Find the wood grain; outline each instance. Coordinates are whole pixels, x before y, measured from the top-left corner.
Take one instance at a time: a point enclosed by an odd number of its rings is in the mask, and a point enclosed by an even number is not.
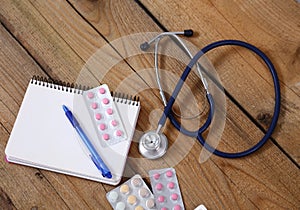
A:
[[[276,131],[273,136],[283,149],[299,164],[299,152],[300,145],[298,139],[293,136],[299,136],[299,130],[297,125],[300,121],[299,110],[299,91],[298,87],[300,65],[299,61],[300,33],[299,4],[292,0],[283,2],[277,1],[253,1],[249,2],[241,1],[227,2],[215,0],[216,1],[202,1],[195,4],[189,0],[179,2],[169,1],[141,1],[158,20],[169,30],[177,31],[187,27],[192,27],[200,35],[189,40],[200,48],[211,42],[223,39],[241,39],[253,44],[266,53],[274,63],[281,82],[282,102],[282,113]],[[271,76],[258,58],[250,54],[239,49],[231,50],[233,49],[218,49],[208,55],[215,66],[225,87],[236,100],[264,127],[268,126],[260,116],[272,117],[273,107],[273,100]]]
[[[1,96],[0,111],[1,109],[0,150],[1,156],[5,158],[4,150],[6,143],[24,94],[29,80],[33,74],[42,73],[37,65],[9,34],[1,25],[0,30],[0,48],[1,60],[0,65],[1,70],[0,74],[1,82]],[[1,161],[0,169],[1,183],[0,181],[1,203],[1,208],[5,209],[24,208],[32,208],[35,206],[54,207],[66,209],[67,207],[49,181],[45,178],[40,170],[16,165]],[[47,197],[52,198],[46,203],[45,203],[43,197]],[[14,58],[18,58],[18,60],[12,59]],[[4,70],[9,69],[9,71]]]
[[[157,90],[148,89],[153,85],[153,75],[143,71],[152,66],[153,58],[150,54],[126,58],[132,49],[127,44],[113,45],[115,39],[135,33],[161,30],[139,5],[132,1],[71,1],[71,5],[65,1],[25,1],[19,2],[5,0],[0,9],[0,20],[6,29],[2,29],[0,57],[1,73],[1,122],[2,128],[0,150],[3,155],[5,146],[29,79],[33,74],[48,75],[52,78],[91,85],[106,81],[112,90],[119,90],[134,94],[138,92],[142,100],[142,108],[127,165],[125,175],[130,176],[137,172],[146,177],[148,169],[175,166],[187,209],[193,209],[202,202],[210,209],[297,209],[300,205],[299,196],[299,170],[273,142],[269,142],[256,154],[243,159],[227,160],[213,156],[203,164],[198,161],[202,147],[193,139],[182,136],[168,123],[164,132],[170,139],[171,147],[165,157],[156,161],[143,160],[138,153],[137,142],[143,131],[153,128],[162,108]],[[4,201],[4,206],[15,208],[61,208],[108,209],[109,205],[104,194],[114,187],[107,185],[41,170],[3,163],[0,168],[3,181],[0,185],[0,202]],[[253,104],[260,108],[260,112],[250,112],[255,118],[257,114],[266,114],[260,117],[262,123],[268,123],[268,113],[272,110],[273,98],[269,76],[260,61],[255,57],[240,49],[225,49],[217,53],[213,53],[210,57],[226,82],[225,86],[242,105],[246,110],[251,111]],[[263,134],[231,100],[227,99],[226,128],[218,148],[230,151],[240,150],[256,142]],[[297,105],[292,107],[291,99],[297,100],[295,88],[286,88],[286,83],[281,80],[286,100],[286,117],[296,116],[291,119],[281,118],[281,123],[291,127],[290,134],[278,127],[274,137],[295,160],[299,152],[294,153],[287,149],[291,147],[279,141],[278,136],[286,137],[295,145],[298,130],[294,128],[298,121]],[[204,41],[209,42],[224,36],[223,32],[215,33],[213,27],[221,21],[220,27],[235,21],[235,19],[230,20],[215,14],[215,6],[205,1],[208,6],[201,10],[203,15],[206,11],[214,18],[210,21],[204,14],[211,26],[203,26],[203,31],[213,30],[212,34],[204,36]],[[167,13],[168,17],[162,18],[162,11],[167,9],[160,4],[159,13],[154,15],[161,21],[169,19],[170,21],[162,22],[170,29],[179,28],[178,21],[171,14],[180,13],[183,5],[193,8],[188,2],[183,2],[187,4],[178,4],[178,9]],[[99,68],[99,64],[104,63],[106,56],[118,62],[108,73],[105,65]],[[237,74],[235,78],[239,87],[245,87],[246,91],[241,94],[233,84],[226,83],[232,79],[231,74]],[[171,59],[162,67],[166,69],[174,69],[182,64]],[[261,104],[254,101],[259,97],[244,97],[245,93],[261,95],[265,91],[265,95]],[[246,72],[240,73],[230,66],[245,66]],[[105,46],[105,58],[96,50]],[[193,75],[189,84],[199,87]],[[157,7],[159,1],[146,6],[151,9]],[[192,43],[199,47],[204,45],[193,38]],[[252,83],[258,85],[263,91],[248,85]],[[179,71],[171,70],[171,74],[180,75]],[[36,187],[28,191],[27,186],[31,184]],[[222,70],[223,66],[230,69],[230,73]],[[230,33],[236,30],[231,27],[225,34]],[[93,54],[96,61],[89,60]],[[195,126],[193,121],[186,126]],[[257,67],[265,70],[256,72]],[[249,106],[244,102],[251,99]],[[245,30],[240,26],[235,26],[240,30]],[[24,187],[17,187],[20,182]],[[197,7],[206,5],[198,3]],[[148,185],[150,179],[146,178]],[[107,45],[107,40],[112,43]],[[229,8],[223,12],[228,12]],[[229,62],[224,61],[229,58]]]
[[[94,7],[90,6],[89,8],[93,8],[94,9],[89,9],[87,13],[84,6],[83,9],[80,4],[76,4],[78,2],[75,2],[76,7],[83,14],[89,21],[93,23],[94,27],[100,30],[102,22],[102,20],[106,17],[104,17],[100,15],[104,13],[98,12],[92,12],[96,10],[101,10],[101,8],[105,8],[107,6],[99,7]],[[108,15],[108,17],[110,17],[117,14],[124,14],[129,11],[129,12],[132,11],[132,7],[136,12],[136,9],[133,4],[129,2],[127,8],[123,3],[122,7],[117,4],[118,3],[114,4],[110,3],[110,7],[112,8],[112,15]],[[132,22],[131,28],[135,28],[135,33],[142,31],[143,31],[143,29],[142,25],[144,25],[146,21],[143,15],[143,18],[137,18],[136,21]],[[121,31],[125,29],[121,29],[129,26],[126,23],[127,19],[125,20],[122,19],[121,23],[116,22],[118,21],[114,21],[112,22],[116,24],[114,28],[112,23],[110,26],[110,31],[114,31],[116,30]],[[98,14],[98,16],[96,19],[100,20],[97,22],[95,22],[95,19],[88,19],[90,18],[89,14]],[[141,167],[141,166],[145,164],[139,164],[137,168]],[[114,35],[118,36],[118,33],[111,33]],[[128,15],[130,19],[131,17],[132,19],[132,15]],[[134,69],[139,69],[137,65]],[[119,49],[119,52],[122,52],[122,49]],[[261,64],[260,63],[256,61],[259,64],[255,64],[257,65]],[[116,18],[114,18],[118,20],[120,19]],[[145,65],[145,62],[142,63]],[[92,4],[95,3],[94,1]],[[229,137],[232,137],[232,133],[231,136]],[[118,12],[113,12],[116,11]],[[106,14],[107,16],[107,11]],[[239,64],[242,65],[244,64]]]

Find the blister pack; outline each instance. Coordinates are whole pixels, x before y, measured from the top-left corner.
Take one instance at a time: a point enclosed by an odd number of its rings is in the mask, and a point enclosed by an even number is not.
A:
[[[114,103],[108,87],[105,83],[102,85],[97,87],[83,92],[85,102],[87,106],[92,120],[98,135],[100,143],[103,147],[116,144],[126,139],[127,137],[122,121],[120,117],[117,109]]]
[[[164,210],[183,210],[184,206],[176,174],[175,169],[171,168],[164,168],[166,169],[153,170],[149,171],[149,174],[153,193],[155,198],[156,204],[157,209]]]
[[[146,184],[143,180],[141,176],[137,174],[127,181],[120,186],[112,190],[106,194],[107,198],[114,210],[145,210],[156,209],[155,204],[154,196],[153,195]]]
[[[193,210],[207,210],[207,208],[202,204],[200,205]]]

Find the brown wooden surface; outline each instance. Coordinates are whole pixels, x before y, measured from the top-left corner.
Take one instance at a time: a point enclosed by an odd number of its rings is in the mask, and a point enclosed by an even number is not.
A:
[[[69,82],[79,81],[91,85],[91,75],[80,75],[82,69],[91,56],[102,46],[107,46],[107,59],[113,58],[121,60],[120,56],[126,58],[111,69],[104,78],[97,82],[107,83],[111,90],[117,90],[122,83],[122,90],[129,93],[134,92],[139,88],[144,90],[138,93],[141,99],[141,111],[126,167],[125,175],[129,176],[138,173],[147,176],[148,169],[170,167],[176,169],[186,209],[192,209],[201,204],[205,204],[208,209],[300,209],[299,143],[300,105],[300,5],[295,1],[227,1],[215,0],[194,1],[190,0],[174,1],[100,1],[76,0],[64,1],[2,0],[0,8],[0,120],[0,154],[4,157],[4,150],[15,120],[30,78],[35,74]],[[196,36],[187,39],[200,49],[207,44],[222,39],[238,39],[252,43],[266,53],[274,63],[280,80],[282,95],[280,119],[272,137],[260,151],[248,157],[232,160],[212,156],[203,163],[199,163],[199,155],[203,148],[191,138],[182,137],[168,122],[164,131],[173,146],[164,157],[156,161],[149,161],[139,158],[137,143],[142,132],[155,128],[158,116],[162,109],[158,91],[146,88],[155,84],[153,74],[142,70],[153,67],[153,55],[126,56],[131,49],[127,42],[122,45],[114,45],[116,39],[136,33],[146,32],[179,31],[190,27],[197,32]],[[226,125],[218,148],[227,151],[240,151],[252,145],[263,136],[263,132],[258,126],[265,128],[269,125],[274,105],[274,95],[271,77],[266,68],[256,56],[240,48],[225,47],[212,51],[208,55],[226,89],[232,98],[227,98]],[[3,159],[0,163],[0,209],[111,209],[104,195],[114,187],[108,185],[38,169],[7,163]],[[161,67],[178,76],[184,66],[169,58]],[[201,109],[205,106],[201,90],[193,89]],[[192,74],[187,85],[198,87],[198,79]],[[195,123],[191,121],[185,123],[192,128]],[[168,88],[173,88],[172,80]],[[149,184],[149,180],[146,176],[145,181]],[[128,180],[125,176],[122,181]]]

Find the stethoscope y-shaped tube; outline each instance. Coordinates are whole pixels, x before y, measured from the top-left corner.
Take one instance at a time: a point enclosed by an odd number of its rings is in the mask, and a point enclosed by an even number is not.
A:
[[[139,147],[140,153],[145,157],[149,159],[155,159],[160,157],[165,154],[167,149],[168,143],[166,136],[161,132],[161,129],[165,123],[166,116],[160,120],[156,131],[148,131],[141,137]],[[186,36],[191,36],[194,32],[191,30],[186,30],[183,32],[165,32],[158,35],[149,41],[142,44],[141,47],[142,50],[147,50],[152,43],[155,42],[155,51],[154,49],[156,81],[160,91],[160,95],[162,99],[163,103],[165,107],[169,104],[170,105],[167,101],[165,96],[161,85],[158,64],[158,49],[159,43],[162,38],[166,36],[170,36],[175,39],[181,48],[189,57],[191,59],[193,58],[192,54],[186,46],[182,41],[176,34],[182,34]],[[209,116],[206,122],[200,129],[203,130],[207,129],[211,122],[213,114],[213,99],[208,91],[208,86],[206,80],[203,76],[200,68],[200,64],[197,63],[197,70],[206,91],[207,98],[211,107],[210,110]],[[176,96],[173,92],[172,96],[176,98],[183,84],[179,82],[175,88]],[[189,136],[193,134],[189,131],[188,131],[183,128],[182,132],[185,134],[189,133]],[[198,134],[198,130],[193,132],[195,138]],[[172,110],[173,103],[170,107],[171,111]],[[172,114],[171,118],[174,120],[175,119]],[[174,114],[179,115],[174,112]]]
[[[143,51],[147,50],[152,43],[155,42],[154,55],[154,64],[156,77],[156,81],[158,86],[161,98],[164,106],[168,105],[167,104],[167,101],[161,83],[160,73],[159,69],[158,58],[158,47],[161,40],[163,38],[167,36],[173,38],[173,41],[177,42],[177,43],[181,49],[185,52],[187,56],[192,60],[193,56],[190,51],[184,43],[177,35],[192,36],[194,31],[190,30],[186,30],[182,32],[164,32],[156,36],[149,41],[142,44],[141,43],[141,48]],[[196,66],[197,71],[199,75],[204,88],[206,92],[207,94],[208,92],[208,86],[207,82],[202,73],[201,68],[199,63],[197,63]],[[174,115],[181,118],[182,119],[192,119],[198,117],[201,113],[200,111],[196,114],[193,116],[184,116],[177,113],[173,110],[172,110]]]
[[[156,38],[151,40],[155,41],[154,58],[154,63],[156,75],[156,79],[157,83],[164,106],[168,105],[167,104],[167,101],[163,90],[161,84],[160,80],[160,76],[158,64],[158,48],[160,40],[165,36],[170,36],[174,38],[180,45],[190,58],[191,60],[193,57],[193,56],[190,51],[182,41],[176,34],[181,34],[185,32],[166,32],[154,37]],[[207,94],[208,92],[208,87],[207,82],[203,75],[201,71],[200,65],[198,62],[196,65],[197,71],[199,75],[203,85],[206,92]],[[148,42],[148,44],[151,43],[151,42]]]

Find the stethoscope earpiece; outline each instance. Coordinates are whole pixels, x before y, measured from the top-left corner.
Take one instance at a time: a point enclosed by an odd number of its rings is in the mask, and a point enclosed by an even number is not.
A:
[[[171,36],[178,35],[183,35],[187,37],[189,37],[193,36],[193,30],[189,29],[187,29],[181,32],[164,32],[155,37],[148,42],[145,42],[140,45],[140,49],[143,51],[147,51],[149,49],[150,45],[153,41],[158,40],[162,37],[168,35],[168,36],[173,35]]]
[[[189,37],[193,36],[193,30],[189,29],[185,30],[184,31],[184,36]]]
[[[140,45],[140,49],[143,51],[147,51],[148,50],[150,46],[148,42],[145,42]]]

